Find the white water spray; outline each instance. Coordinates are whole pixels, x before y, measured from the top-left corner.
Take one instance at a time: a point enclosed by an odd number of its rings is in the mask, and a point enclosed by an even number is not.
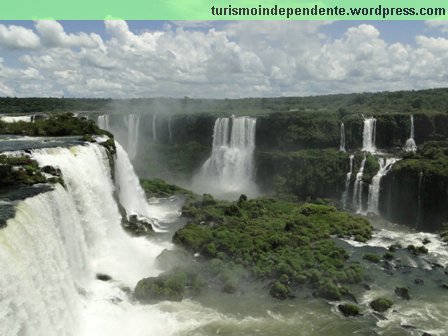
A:
[[[361,213],[362,211],[362,195],[363,183],[362,179],[366,160],[365,156],[361,162],[360,168],[356,176],[356,178],[354,184],[353,198],[352,200],[353,208],[357,213]]]
[[[257,189],[253,179],[254,169],[254,161],[253,157],[255,148],[255,135],[256,119],[248,117],[233,117],[232,119],[226,118],[218,118],[215,123],[213,137],[213,146],[211,156],[203,165],[198,175],[194,178],[193,188],[198,191],[211,193],[215,195],[223,196],[227,195],[232,197],[239,193],[244,193],[254,197],[257,193]]]
[[[340,130],[340,151],[346,152],[345,143],[345,130],[344,123],[341,123]]]
[[[375,139],[376,141],[376,119],[372,117],[364,119],[363,138],[363,146],[362,150],[367,152],[374,153],[376,152]]]
[[[350,165],[349,171],[346,176],[345,187],[345,189],[343,193],[342,200],[343,208],[345,209],[347,206],[349,189],[351,180],[351,178],[353,171],[353,166],[354,156],[352,153],[349,158],[350,161],[349,165]]]
[[[379,215],[379,200],[380,194],[381,180],[390,170],[394,164],[399,159],[393,158],[378,158],[378,162],[380,166],[379,170],[377,173],[372,179],[371,185],[369,187],[368,201],[367,212],[373,213]]]
[[[414,119],[412,114],[410,117],[411,130],[410,131],[410,138],[408,139],[407,140],[403,149],[406,152],[413,152],[417,151],[417,146],[414,139]]]

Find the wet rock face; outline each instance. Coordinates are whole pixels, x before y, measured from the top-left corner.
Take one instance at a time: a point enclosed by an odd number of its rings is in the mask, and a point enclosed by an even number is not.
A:
[[[123,228],[131,234],[137,236],[152,236],[155,232],[153,228],[151,219],[139,216],[135,214],[134,214],[130,216],[129,215],[129,219],[123,223]]]
[[[360,310],[358,306],[353,304],[341,304],[337,306],[339,310],[344,316],[349,317],[356,316],[360,316]]]

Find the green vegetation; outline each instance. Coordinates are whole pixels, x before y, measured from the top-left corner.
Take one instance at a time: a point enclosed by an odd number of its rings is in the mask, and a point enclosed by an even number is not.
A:
[[[369,261],[373,263],[379,263],[381,259],[382,258],[378,255],[369,253],[363,255],[363,259]]]
[[[357,316],[361,315],[359,306],[352,304],[342,304],[338,305],[338,308],[344,316],[348,317],[353,316]]]
[[[325,112],[333,112],[342,117],[353,113],[376,114],[419,112],[417,111],[447,112],[448,88],[426,90],[349,94],[340,94],[304,97],[255,98],[214,100],[182,98],[184,99],[164,98],[132,99],[117,100],[107,99],[80,99],[58,98],[0,98],[0,113],[14,113],[52,111],[93,111],[106,110],[113,106],[118,110],[135,110],[139,111],[146,110],[151,107],[163,106],[166,110],[176,114],[209,113],[222,113],[240,115],[260,114],[280,111]]]
[[[204,200],[190,203],[183,210],[183,215],[189,219],[188,224],[174,234],[173,242],[193,253],[199,253],[207,260],[211,259],[242,266],[249,271],[253,278],[273,281],[270,290],[272,296],[283,299],[291,296],[294,289],[304,284],[316,290],[316,295],[333,300],[340,300],[342,284],[359,283],[363,278],[363,270],[359,264],[347,262],[348,256],[344,249],[337,247],[331,237],[352,237],[359,241],[367,241],[371,236],[372,228],[365,218],[356,217],[344,212],[337,211],[334,207],[314,204],[306,204],[299,206],[293,203],[270,199],[248,200],[243,194],[238,202],[210,202],[210,195]]]
[[[28,156],[9,157],[4,155],[0,155],[0,188],[3,188],[18,185],[30,185],[47,182],[47,179],[43,174],[37,163],[29,158]],[[60,178],[55,176],[55,177],[48,180],[50,182],[60,182]]]
[[[196,196],[190,191],[175,185],[169,184],[164,181],[165,180],[159,179],[155,179],[151,180],[141,179],[140,183],[144,190],[148,198],[154,197],[161,198],[166,198],[175,195],[181,195],[187,198],[191,199]]]
[[[63,114],[56,114],[44,119],[39,119],[32,123],[20,121],[13,123],[7,123],[0,121],[0,134],[9,134],[33,136],[73,136],[78,135],[83,136],[89,134],[106,134],[112,138],[113,136],[108,132],[98,128],[93,121],[81,118],[74,117],[71,113],[65,113]]]
[[[410,297],[409,288],[405,287],[396,287],[395,290],[395,294],[401,298],[405,300],[410,300]]]
[[[384,297],[379,297],[371,302],[370,305],[371,308],[376,311],[382,313],[386,311],[393,306],[393,302],[391,299]]]

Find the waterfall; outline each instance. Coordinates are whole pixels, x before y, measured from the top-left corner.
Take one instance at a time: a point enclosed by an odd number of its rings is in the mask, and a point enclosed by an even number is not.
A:
[[[152,120],[152,131],[153,141],[157,142],[156,141],[158,140],[157,133],[157,116],[158,115],[154,114]]]
[[[109,115],[107,114],[103,114],[105,115],[99,115],[97,121],[97,123],[98,127],[104,130],[110,131],[110,126]]]
[[[379,215],[379,201],[381,182],[382,177],[386,175],[390,170],[394,164],[399,159],[393,158],[379,158],[378,161],[380,167],[376,175],[372,179],[371,185],[369,187],[368,202],[367,211]]]
[[[28,122],[32,122],[34,118],[32,117],[35,117],[30,115],[28,116],[1,116],[0,119],[2,122],[9,123],[13,123],[21,121]]]
[[[414,119],[412,114],[410,117],[411,130],[410,131],[410,138],[408,138],[403,149],[406,152],[413,152],[417,151],[417,146],[414,139]]]
[[[115,172],[116,188],[120,202],[125,209],[128,216],[135,215],[151,219],[155,230],[158,226],[158,225],[156,220],[153,219],[159,215],[156,208],[150,205],[146,199],[145,193],[141,186],[128,155],[119,143],[115,142],[117,153],[117,157],[115,163]]]
[[[169,116],[168,123],[168,129],[169,139],[170,143],[173,143],[172,125],[171,124],[172,118],[173,117]]]
[[[365,155],[361,163],[360,168],[356,176],[354,184],[353,198],[352,200],[353,208],[357,213],[361,213],[362,211],[362,195],[363,183],[362,179],[366,160],[366,156]]]
[[[422,194],[423,181],[424,175],[422,171],[419,174],[418,184],[417,195],[417,212],[416,225],[416,229],[418,230],[421,224],[422,216],[422,197],[421,192]]]
[[[138,151],[139,126],[140,120],[140,115],[136,114],[131,114],[127,116],[128,135],[127,148],[127,152],[131,160],[135,159],[136,156]]]
[[[133,304],[123,287],[133,288],[140,278],[157,275],[161,272],[155,267],[155,258],[168,244],[157,243],[141,238],[131,238],[121,230],[121,218],[113,193],[114,188],[109,163],[105,149],[96,143],[83,146],[34,150],[31,155],[41,165],[50,165],[61,169],[66,187],[56,184],[53,191],[40,194],[17,203],[15,217],[8,220],[6,228],[0,229],[0,323],[0,335],[17,336],[71,336],[122,335],[128,332],[133,335],[162,334],[166,323],[173,325],[166,314],[154,309]],[[98,273],[110,275],[114,281],[103,282],[96,279]]]
[[[348,197],[351,178],[353,171],[353,166],[354,156],[352,153],[349,158],[350,161],[349,166],[350,166],[349,171],[346,176],[345,187],[342,198],[342,204],[344,209],[347,207]]]
[[[340,151],[346,152],[345,145],[345,132],[344,123],[341,123],[340,130]]]
[[[222,196],[243,193],[250,195],[257,195],[257,190],[253,180],[254,166],[254,159],[256,119],[248,117],[234,117],[232,118],[218,118],[215,122],[214,127],[212,152],[210,156],[194,179],[193,188],[201,192],[208,192],[213,194]]]
[[[372,117],[364,119],[363,136],[363,145],[362,150],[367,152],[374,153],[376,152],[375,142],[376,138],[376,119]]]

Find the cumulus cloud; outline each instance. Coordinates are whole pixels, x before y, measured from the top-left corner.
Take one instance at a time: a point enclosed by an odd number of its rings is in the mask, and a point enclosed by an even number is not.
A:
[[[359,24],[349,28],[336,39],[325,33],[325,27],[335,23],[313,21],[291,22],[232,22],[202,25],[183,25],[176,22],[168,24],[158,30],[132,31],[124,20],[104,21],[106,35],[102,36],[91,32],[66,33],[62,25],[55,21],[39,21],[35,23],[35,31],[23,27],[0,25],[0,46],[8,47],[2,36],[14,33],[23,36],[21,40],[9,38],[9,49],[21,47],[20,65],[8,68],[0,62],[0,95],[38,96],[113,97],[183,96],[217,98],[231,97],[299,95],[403,89],[414,89],[445,86],[448,75],[448,38],[419,35],[415,37],[415,45],[386,42],[374,24]]]
[[[7,26],[0,24],[0,45],[1,45],[9,49],[37,49],[40,45],[40,40],[38,36],[31,30],[20,26],[13,25]]]

